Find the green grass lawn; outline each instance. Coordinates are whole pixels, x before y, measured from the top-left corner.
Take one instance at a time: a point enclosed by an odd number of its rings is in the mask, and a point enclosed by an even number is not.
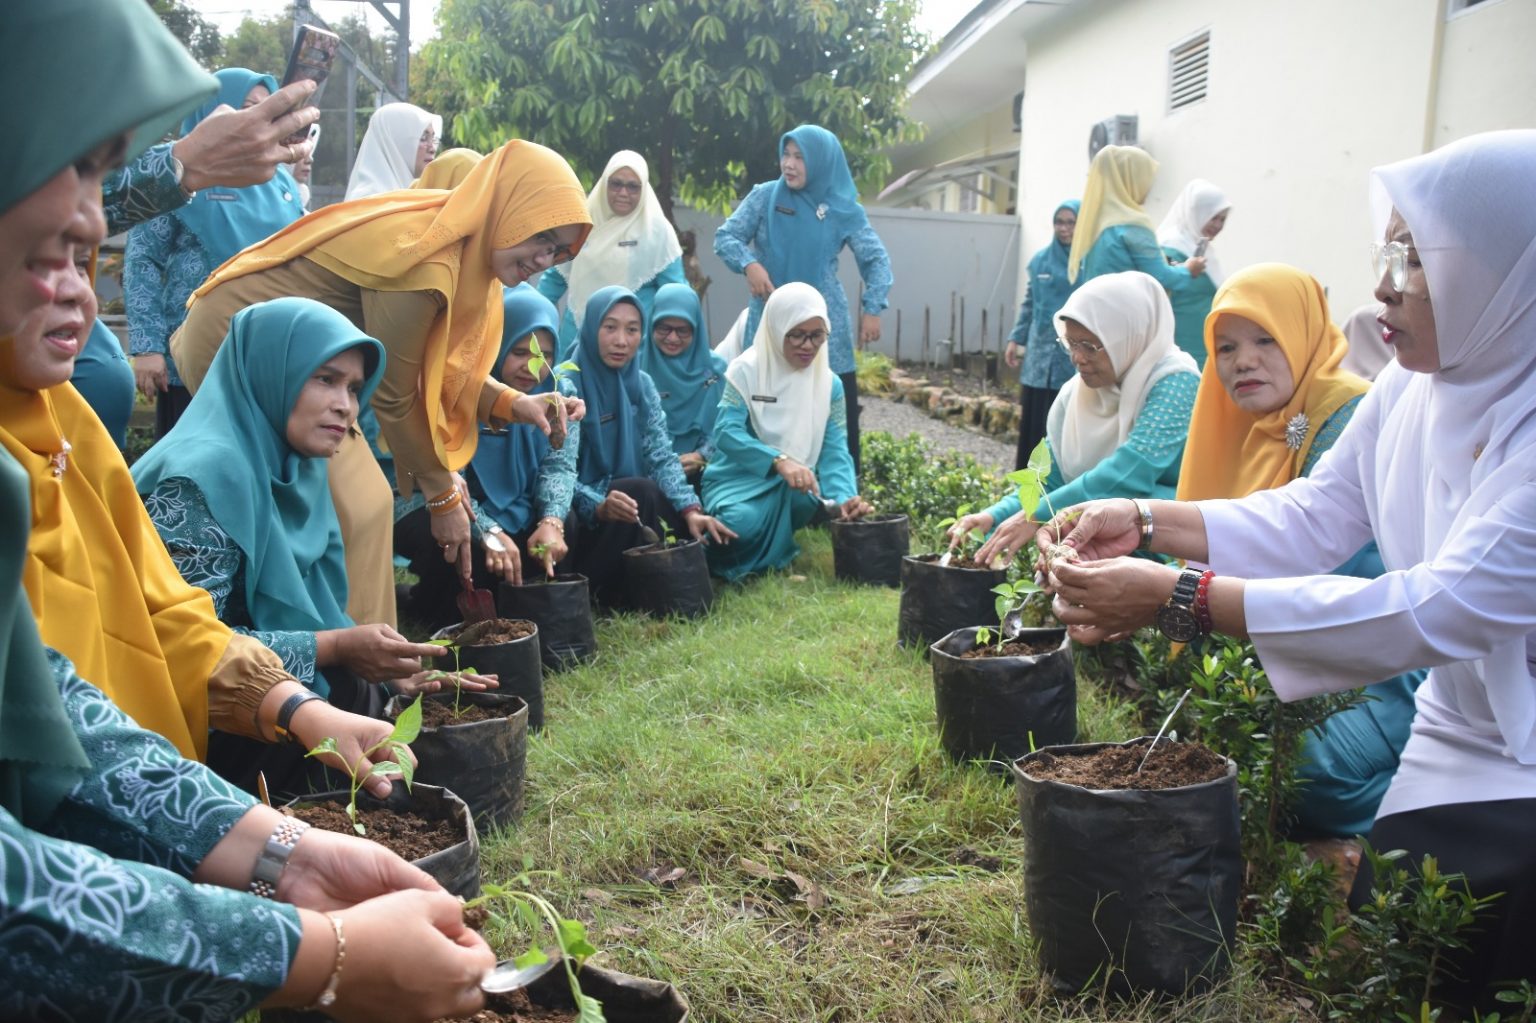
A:
[[[766,1021],[1275,1020],[1312,1018],[1299,1004],[1266,989],[1241,962],[1230,982],[1212,995],[1177,1003],[1135,1004],[1056,999],[1037,975],[1023,903],[1019,824],[1011,781],[947,759],[937,742],[929,664],[895,645],[898,592],[836,583],[826,534],[806,531],[794,571],[722,589],[710,617],[693,623],[620,616],[598,622],[599,655],[589,666],[545,677],[547,729],[529,744],[527,813],[519,826],[485,838],[482,876],[499,883],[524,867],[556,872],[536,881],[562,912],[586,921],[602,965],[674,983],[687,994],[697,1023]],[[1142,731],[1132,709],[1080,678],[1080,734],[1084,741],[1125,739]],[[662,885],[648,879],[681,868],[682,878]]]

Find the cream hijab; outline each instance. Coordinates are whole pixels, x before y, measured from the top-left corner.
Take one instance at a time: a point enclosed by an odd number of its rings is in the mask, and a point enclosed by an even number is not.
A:
[[[1104,230],[1118,225],[1138,225],[1151,231],[1154,226],[1142,207],[1155,179],[1158,163],[1145,151],[1135,147],[1110,145],[1103,148],[1095,155],[1091,163],[1068,261],[1068,277],[1070,282],[1076,283],[1083,262]]]
[[[1536,130],[1510,130],[1471,136],[1436,151],[1375,170],[1372,179],[1372,201],[1380,238],[1392,207],[1398,210],[1412,235],[1432,299],[1441,368],[1435,373],[1412,373],[1395,362],[1384,369],[1375,388],[1395,397],[1384,412],[1377,450],[1391,457],[1367,457],[1364,486],[1370,517],[1387,569],[1402,571],[1435,559],[1446,541],[1513,491],[1536,480],[1536,286],[1536,201],[1530,189],[1536,178]],[[1494,647],[1486,657],[1437,666],[1419,696],[1420,719],[1415,731],[1436,732],[1448,720],[1444,735],[1457,742],[1456,717],[1476,729],[1502,736],[1506,754],[1525,765],[1536,765],[1536,684],[1529,682],[1528,635],[1517,635]],[[1530,594],[1511,595],[1510,620],[1528,618]]]
[[[373,114],[359,148],[345,196],[346,201],[410,187],[417,176],[415,172],[416,155],[422,134],[429,128],[440,138],[442,130],[442,117],[407,103],[392,103],[379,107]]]
[[[1157,237],[1160,246],[1174,249],[1188,257],[1193,256],[1198,245],[1204,239],[1203,228],[1211,218],[1232,207],[1223,190],[1207,180],[1196,178],[1186,184],[1158,228]],[[1205,273],[1217,287],[1223,283],[1225,276],[1214,250],[1214,243],[1207,241]]]
[[[635,292],[681,255],[681,246],[649,182],[647,161],[639,154],[628,150],[615,153],[587,198],[587,208],[594,226],[580,255],[567,267],[548,270],[568,279],[567,307],[579,328],[589,296],[604,287],[617,284]],[[607,198],[608,182],[613,173],[625,167],[638,176],[642,186],[640,200],[631,212],[620,217],[611,210]]]
[[[752,347],[731,361],[725,377],[745,401],[757,439],[804,465],[814,469],[819,457],[829,415],[834,374],[830,370],[827,347],[824,343],[810,366],[799,370],[788,363],[783,354],[784,334],[805,320],[818,319],[830,329],[827,307],[821,293],[808,284],[796,282],[777,287],[765,304]]]
[[[1174,317],[1167,294],[1154,278],[1137,270],[1094,277],[1076,290],[1055,317],[1058,334],[1064,334],[1063,320],[1074,320],[1096,336],[1107,351],[1116,376],[1116,384],[1096,389],[1084,386],[1080,376],[1073,375],[1061,389],[1048,414],[1047,433],[1055,463],[1068,483],[1085,473],[1125,443],[1153,387],[1167,375],[1182,372],[1200,374],[1194,359],[1179,349],[1174,340]]]

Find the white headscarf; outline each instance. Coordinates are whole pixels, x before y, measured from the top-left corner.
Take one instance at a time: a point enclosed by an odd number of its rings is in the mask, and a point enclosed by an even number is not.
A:
[[[1210,219],[1232,206],[1221,189],[1207,180],[1196,178],[1188,182],[1178,196],[1157,230],[1159,245],[1181,252],[1187,257],[1193,256],[1198,245],[1205,238],[1201,230]],[[1207,241],[1205,272],[1218,287],[1223,282],[1225,275],[1214,252],[1214,242]]]
[[[1071,318],[1096,336],[1107,351],[1116,376],[1116,384],[1098,388],[1085,387],[1080,376],[1073,375],[1061,389],[1048,414],[1047,433],[1057,465],[1068,482],[1084,474],[1126,442],[1153,386],[1166,376],[1177,372],[1200,373],[1192,357],[1180,350],[1174,341],[1174,317],[1166,292],[1154,278],[1137,270],[1095,277],[1077,289],[1054,318],[1059,335],[1065,335],[1063,321]]]
[[[713,348],[713,353],[723,359],[728,363],[741,354],[746,322],[749,318],[750,307],[740,313],[723,339]]]
[[[1374,380],[1393,358],[1393,353],[1382,337],[1382,329],[1376,318],[1382,308],[1381,303],[1373,301],[1357,308],[1341,325],[1348,344],[1348,350],[1340,368],[1368,380]]]
[[[410,187],[416,177],[415,168],[416,157],[422,134],[429,128],[440,138],[442,129],[442,117],[408,103],[390,103],[375,109],[359,148],[345,196],[347,201]]]
[[[1432,301],[1441,368],[1433,374],[1413,373],[1394,363],[1383,370],[1377,387],[1401,392],[1383,420],[1377,448],[1393,454],[1373,489],[1372,521],[1387,569],[1406,569],[1434,559],[1447,539],[1515,489],[1536,479],[1536,270],[1536,130],[1511,130],[1478,135],[1372,172],[1372,202],[1380,237],[1393,207],[1411,231]],[[1435,667],[1429,692],[1420,691],[1420,713],[1432,727],[1443,705],[1474,726],[1498,731],[1509,755],[1525,765],[1536,764],[1536,690],[1530,685],[1489,685],[1485,679],[1525,679],[1530,673],[1527,651],[1532,637],[1522,636],[1495,647],[1487,657]]]
[[[802,322],[819,318],[827,330],[831,327],[824,297],[811,285],[795,282],[776,288],[765,304],[752,346],[730,363],[725,378],[744,398],[757,439],[813,469],[819,457],[829,415],[834,374],[830,370],[827,344],[823,344],[809,367],[792,367],[783,354],[784,334]]]
[[[647,161],[639,154],[628,150],[615,153],[586,199],[593,226],[578,257],[567,267],[548,270],[566,278],[569,285],[567,306],[579,328],[588,296],[600,289],[614,284],[636,291],[681,255],[681,246],[649,182]],[[639,202],[631,212],[620,217],[611,210],[606,196],[610,175],[624,167],[638,175],[642,186]]]

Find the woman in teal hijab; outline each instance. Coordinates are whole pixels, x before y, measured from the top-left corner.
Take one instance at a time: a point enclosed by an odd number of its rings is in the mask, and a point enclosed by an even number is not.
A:
[[[1045,437],[1048,412],[1059,390],[1076,372],[1067,351],[1057,343],[1054,317],[1075,288],[1068,278],[1068,259],[1081,201],[1073,198],[1060,203],[1053,213],[1053,240],[1034,255],[1028,264],[1025,296],[1004,353],[1006,363],[1020,368],[1021,414],[1015,469],[1024,468],[1038,443]]]
[[[595,292],[588,301],[579,336],[574,384],[586,405],[585,422],[572,425],[564,446],[547,454],[540,468],[540,491],[549,498],[529,545],[545,544],[546,572],[569,553],[561,568],[587,576],[594,596],[611,606],[624,603],[622,551],[643,544],[642,527],[659,532],[663,521],[673,533],[725,544],[735,535],[704,512],[677,459],[657,386],[635,360],[644,338],[644,318],[638,298],[628,289],[612,285]],[[562,521],[574,509],[577,528],[568,547]],[[564,495],[561,477],[574,480]]]
[[[327,460],[354,425],[360,404],[367,401],[383,372],[384,348],[339,313],[310,299],[283,298],[251,306],[237,313],[206,380],[177,426],[133,466],[134,480],[155,525],[185,580],[210,592],[220,619],[231,627],[254,635],[283,658],[285,667],[305,685],[347,711],[376,714],[384,702],[376,687],[358,682],[391,682],[408,691],[437,686],[418,677],[421,659],[441,652],[433,646],[413,644],[385,624],[355,625],[345,612],[348,590],[340,528],[329,490]],[[300,761],[292,747],[267,745],[215,732],[210,742],[208,763],[240,783],[262,768],[275,788],[292,779]]]
[[[753,341],[764,303],[775,288],[793,282],[807,283],[821,292],[827,303],[831,333],[828,348],[831,369],[842,381],[847,415],[847,442],[857,470],[859,459],[858,411],[853,328],[847,297],[838,277],[838,260],[845,245],[853,251],[864,285],[858,340],[863,345],[880,339],[880,317],[893,282],[888,253],[866,217],[839,139],[823,127],[806,124],[787,132],[779,142],[781,177],[755,186],[715,235],[714,252],[733,270],[746,275],[753,295],[742,337],[747,348]]]
[[[188,204],[169,215],[150,220],[130,230],[124,258],[124,300],[129,319],[129,342],[141,391],[156,401],[156,438],[163,437],[175,423],[191,398],[167,352],[168,339],[185,318],[187,297],[216,268],[244,248],[267,237],[303,216],[302,195],[288,168],[280,166],[269,182],[240,188],[204,188]],[[182,121],[181,134],[187,135],[221,103],[237,109],[257,103],[279,88],[274,77],[242,68],[225,68],[215,74],[220,91]]]
[[[712,431],[724,380],[726,361],[711,352],[698,295],[690,285],[673,283],[662,286],[656,293],[648,342],[641,348],[640,366],[655,382],[666,415],[674,449],[688,477],[696,481],[713,453]]]

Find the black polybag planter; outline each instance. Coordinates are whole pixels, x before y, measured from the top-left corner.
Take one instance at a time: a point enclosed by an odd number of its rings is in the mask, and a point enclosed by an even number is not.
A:
[[[833,519],[828,523],[832,539],[835,577],[841,580],[896,588],[901,585],[902,561],[910,550],[909,520],[905,514],[878,514],[851,521]]]
[[[938,566],[939,554],[905,556],[901,563],[901,592],[897,641],[904,647],[917,646],[928,656],[930,646],[952,632],[974,626],[997,626],[998,620],[992,588],[1006,581],[1006,570],[988,570]]]
[[[1076,689],[1074,664],[1065,628],[1024,629],[1017,639],[1030,643],[1055,642],[1057,647],[1046,655],[963,658],[959,656],[976,647],[976,628],[959,629],[930,647],[937,722],[942,744],[950,757],[962,762],[975,759],[1011,762],[1034,749],[1076,741]]]
[[[389,799],[381,800],[360,789],[356,800],[359,810],[385,807],[400,812],[408,812],[429,820],[451,819],[462,824],[464,839],[452,846],[412,861],[414,865],[431,875],[450,893],[467,899],[476,897],[480,892],[479,840],[468,807],[455,793],[436,785],[415,782],[408,791],[403,781],[395,780]],[[286,804],[290,807],[329,802],[345,806],[349,797],[347,789],[305,795]]]
[[[1031,931],[1039,944],[1040,965],[1058,991],[1069,994],[1102,987],[1116,994],[1155,992],[1177,996],[1206,989],[1227,971],[1235,935],[1242,869],[1236,764],[1229,760],[1225,777],[1202,784],[1162,790],[1093,790],[1029,776],[1030,764],[1047,756],[1088,752],[1115,744],[1101,743],[1047,748],[1020,758],[1013,765],[1024,839],[1024,890]]]
[[[498,589],[498,612],[502,617],[533,621],[538,629],[540,656],[545,668],[554,671],[592,658],[597,650],[587,579],[579,574],[559,574],[552,580],[530,579],[519,587],[503,582]]]
[[[712,605],[713,593],[704,546],[699,540],[688,540],[673,545],[653,544],[628,549],[623,552],[626,596],[633,609],[658,617],[674,615],[692,618],[706,615]]]
[[[689,1004],[675,986],[661,981],[642,978],[587,964],[578,971],[577,978],[583,993],[598,1000],[608,1023],[685,1023],[689,1015]],[[526,991],[531,1002],[538,1007],[575,1009],[565,969],[561,965],[531,983]]]
[[[467,805],[479,829],[488,829],[516,822],[524,810],[524,787],[529,721],[529,707],[521,697],[508,694],[466,691],[458,695],[461,704],[475,705],[505,715],[494,719],[425,728],[410,745],[418,760],[414,781],[448,787]],[[424,700],[452,706],[456,695],[451,691],[428,694]],[[388,715],[392,719],[413,700],[397,697],[389,704]]]
[[[470,625],[456,624],[433,633],[433,640],[450,640],[458,649],[458,663],[466,668],[474,668],[477,674],[497,675],[498,682],[497,694],[521,697],[528,707],[528,729],[535,732],[541,730],[544,722],[543,668],[540,651],[540,633],[536,622],[531,622],[535,630],[533,634],[510,642],[488,645],[475,643],[479,623]],[[464,646],[459,639],[461,633],[471,641]]]

